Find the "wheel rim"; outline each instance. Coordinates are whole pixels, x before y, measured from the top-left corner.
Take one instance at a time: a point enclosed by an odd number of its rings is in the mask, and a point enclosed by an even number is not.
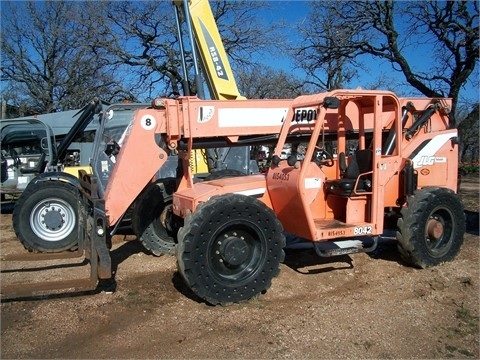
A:
[[[172,236],[173,228],[172,222],[173,210],[173,205],[171,201],[169,201],[169,202],[165,204],[165,207],[161,213],[158,219],[158,222],[157,226],[160,226],[162,230],[163,229],[164,229],[168,236]]]
[[[229,284],[233,283],[240,285],[251,277],[254,276],[264,261],[264,240],[260,233],[250,226],[243,224],[237,224],[229,226],[225,226],[216,233],[208,250],[210,265],[212,272],[218,281]]]
[[[40,238],[45,241],[49,241],[53,242],[63,240],[72,232],[75,227],[76,221],[76,215],[75,211],[71,205],[65,201],[55,198],[48,198],[38,203],[32,210],[30,218],[30,224],[33,232]]]
[[[432,211],[426,222],[425,231],[425,240],[427,247],[427,249],[433,256],[438,257],[445,255],[451,246],[453,238],[455,224],[453,215],[451,211],[442,207],[438,207]]]

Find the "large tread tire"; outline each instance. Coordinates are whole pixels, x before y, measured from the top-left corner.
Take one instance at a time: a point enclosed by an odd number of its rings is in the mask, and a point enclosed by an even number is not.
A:
[[[78,211],[79,201],[79,191],[72,185],[62,181],[42,181],[34,183],[30,183],[16,202],[14,207],[12,219],[14,231],[22,244],[28,251],[53,253],[76,249],[78,245],[78,233],[79,215]]]
[[[150,184],[149,184],[140,195],[135,203],[132,218],[132,227],[135,234],[141,242],[145,249],[155,256],[160,256],[166,254],[175,255],[176,238],[174,229],[170,229],[167,225],[170,216],[174,189],[175,189],[175,181],[164,181]]]
[[[228,194],[213,197],[199,206],[195,212],[186,218],[184,226],[178,233],[177,259],[179,271],[186,283],[195,294],[212,305],[226,305],[250,299],[259,295],[270,287],[272,279],[279,274],[279,265],[284,259],[285,239],[282,226],[272,210],[257,199],[237,194]]]
[[[417,191],[407,199],[407,204],[401,209],[401,215],[397,223],[397,230],[398,249],[403,259],[408,263],[416,267],[425,268],[453,260],[459,251],[462,244],[465,231],[465,217],[462,204],[458,196],[451,189],[441,188],[426,188]]]

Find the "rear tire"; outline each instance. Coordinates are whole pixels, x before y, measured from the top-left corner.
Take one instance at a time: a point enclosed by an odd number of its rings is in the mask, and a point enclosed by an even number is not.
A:
[[[207,181],[216,180],[220,179],[233,177],[246,176],[246,174],[238,170],[232,169],[225,169],[221,170],[218,170],[211,173],[202,181]]]
[[[402,258],[411,265],[422,268],[434,266],[444,262],[453,260],[459,251],[462,244],[465,230],[465,217],[462,204],[458,196],[451,189],[441,188],[427,188],[417,191],[407,199],[407,204],[403,208],[397,224],[398,229],[397,233],[398,247]]]
[[[185,220],[185,225],[178,233],[177,259],[180,273],[194,293],[209,303],[226,305],[250,299],[267,290],[271,286],[271,281],[279,272],[279,265],[284,258],[285,239],[282,226],[271,209],[257,199],[237,194],[227,194],[214,197],[199,206],[196,211]]]
[[[14,230],[17,236],[26,249],[33,252],[58,252],[75,249],[78,244],[78,229],[79,217],[78,212],[79,194],[76,188],[70,184],[60,181],[42,181],[34,183],[30,183],[16,202],[14,207],[12,219]]]
[[[176,243],[175,232],[173,228],[172,197],[175,185],[174,181],[171,182],[166,181],[149,184],[139,197],[135,204],[132,219],[132,226],[135,234],[145,248],[152,254],[156,256],[167,254],[174,255]]]

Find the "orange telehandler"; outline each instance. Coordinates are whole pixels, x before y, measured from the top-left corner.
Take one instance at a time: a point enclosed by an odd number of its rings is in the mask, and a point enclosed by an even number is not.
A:
[[[180,97],[176,99],[155,99],[150,107],[133,109],[118,105],[108,108],[96,135],[92,160],[93,174],[80,173],[79,253],[84,253],[91,265],[91,284],[107,290],[115,286],[109,249],[110,239],[125,214],[130,213],[132,221],[150,231],[169,248],[175,248],[180,273],[189,287],[201,298],[212,304],[225,304],[249,299],[268,289],[284,256],[285,234],[292,234],[311,242],[320,256],[330,256],[374,250],[379,237],[389,231],[395,230],[401,257],[416,267],[428,267],[453,259],[461,246],[465,229],[463,207],[456,193],[458,158],[457,130],[448,128],[448,115],[451,99],[399,98],[389,91],[336,90],[331,92],[304,96],[291,100],[249,100],[237,101],[201,100],[195,97]],[[254,175],[195,182],[189,165],[190,153],[197,148],[267,143],[276,142],[275,153],[267,175]],[[283,161],[280,155],[287,142],[295,149],[306,148],[302,155],[293,153]],[[346,156],[347,149],[356,149]]]
[[[114,111],[107,120],[93,159],[94,175],[82,174],[84,204],[85,244],[90,244],[90,259],[99,260],[98,274],[100,279],[111,279],[110,262],[107,245],[112,230],[133,203],[137,214],[145,214],[164,200],[161,196],[145,197],[143,192],[157,172],[169,167],[169,152],[178,151],[181,164],[175,170],[172,206],[162,216],[162,224],[177,241],[176,254],[180,273],[189,287],[201,298],[212,304],[224,304],[249,299],[268,289],[284,257],[285,232],[311,241],[320,257],[374,251],[379,237],[389,230],[395,230],[401,256],[413,266],[428,267],[453,259],[462,244],[465,224],[462,204],[455,192],[457,180],[457,131],[448,127],[450,99],[398,98],[390,91],[336,90],[332,92],[298,97],[294,100],[205,101],[190,97],[175,99],[155,99],[151,108],[136,110],[127,126],[118,126],[120,117]],[[267,174],[194,182],[188,162],[190,152],[196,148],[273,141],[278,123],[282,124],[271,166]],[[303,144],[307,151],[300,157],[293,153],[284,161],[279,156],[286,143]],[[356,149],[347,159],[345,153],[353,144]],[[338,157],[332,154],[332,148],[338,149]]]

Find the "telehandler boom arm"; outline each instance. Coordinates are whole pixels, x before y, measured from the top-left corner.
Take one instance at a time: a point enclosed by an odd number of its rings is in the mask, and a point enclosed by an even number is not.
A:
[[[102,168],[112,168],[113,170],[105,190],[105,208],[109,226],[113,226],[120,218],[145,186],[166,162],[171,151],[188,152],[199,144],[211,143],[209,144],[247,145],[256,141],[261,137],[275,135],[279,133],[291,100],[275,100],[215,101],[201,100],[195,97],[182,97],[178,99],[156,99],[152,108],[137,110],[132,121],[128,127],[114,164],[111,159],[104,157]],[[120,143],[120,138],[114,140]],[[100,153],[105,149],[99,149]]]

